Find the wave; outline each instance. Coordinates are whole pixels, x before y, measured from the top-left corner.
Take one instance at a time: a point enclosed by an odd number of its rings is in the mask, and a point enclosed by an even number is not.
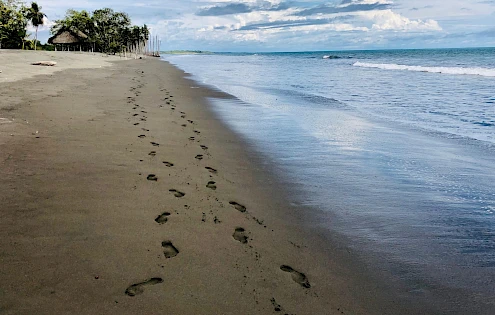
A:
[[[357,62],[352,65],[359,67],[374,68],[389,70],[403,70],[421,72],[437,73],[457,75],[475,75],[489,77],[495,77],[495,69],[485,68],[475,68],[453,67],[434,67],[416,66],[412,66],[396,64],[379,64],[371,63]]]

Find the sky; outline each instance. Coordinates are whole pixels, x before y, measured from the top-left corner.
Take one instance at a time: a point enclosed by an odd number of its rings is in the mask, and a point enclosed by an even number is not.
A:
[[[220,52],[253,52],[376,49],[475,47],[495,47],[495,0],[297,0],[293,1],[273,0],[238,0],[234,1],[186,0],[171,1],[167,0],[37,0],[43,12],[47,14],[46,26],[40,30],[39,39],[44,43],[50,35],[49,27],[54,21],[63,17],[67,9],[92,10],[107,7],[128,13],[134,24],[141,25],[146,23],[162,42],[161,50],[200,50]]]

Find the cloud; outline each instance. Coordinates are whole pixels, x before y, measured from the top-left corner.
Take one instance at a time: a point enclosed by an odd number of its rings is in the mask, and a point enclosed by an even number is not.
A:
[[[38,31],[38,32],[42,31],[46,31],[50,29],[54,24],[55,26],[55,22],[52,21],[45,16],[43,18],[43,24],[39,26]],[[29,21],[27,28],[28,32],[34,32],[36,31],[36,27],[32,26],[32,25]]]
[[[198,16],[213,16],[232,15],[236,14],[249,13],[255,11],[277,11],[286,10],[290,8],[290,4],[286,2],[282,2],[258,1],[256,3],[248,5],[248,4],[242,2],[238,3],[231,3],[224,5],[215,5],[201,8],[196,14]]]
[[[241,3],[221,5],[216,5],[204,8],[195,15],[207,17],[223,17],[231,23],[205,26],[200,27],[202,32],[224,31],[225,34],[231,31],[242,32],[252,35],[255,31],[257,36],[248,36],[245,38],[262,38],[267,34],[271,34],[275,32],[299,32],[308,34],[308,30],[319,30],[326,29],[335,32],[361,31],[366,33],[370,30],[381,31],[438,31],[442,29],[437,22],[430,19],[426,21],[409,19],[387,8],[392,6],[392,2],[385,0],[343,0],[337,5],[316,6],[303,8],[299,7],[293,3],[269,1],[260,1],[252,0],[249,4]],[[339,22],[343,20],[349,21],[343,24]]]
[[[252,12],[252,8],[249,6],[243,3],[231,3],[233,4],[229,4],[221,6],[214,6],[202,9],[196,13],[196,15],[201,16],[216,16],[236,14]]]
[[[279,50],[310,49],[322,49],[332,42],[334,47],[344,47],[356,49],[361,46],[369,48],[375,45],[382,47],[388,44],[388,38],[399,38],[400,36],[391,34],[416,32],[425,33],[437,32],[442,29],[437,22],[431,19],[411,19],[391,10],[393,6],[392,1],[382,0],[344,0],[333,6],[338,9],[329,14],[299,15],[299,12],[322,6],[312,1],[286,2],[279,1],[247,0],[242,1],[243,6],[231,6],[225,1],[212,1],[212,6],[202,6],[192,14],[178,16],[175,24],[168,21],[159,26],[152,25],[153,30],[167,37],[167,42],[178,48],[213,50],[211,46],[224,48],[230,45],[236,48],[231,50],[267,50],[272,49]],[[199,46],[190,46],[192,43]]]
[[[373,21],[372,29],[378,30],[407,31],[409,30],[414,31],[441,31],[442,29],[438,23],[438,22],[430,19],[425,21],[419,19],[417,20],[412,20],[390,10],[385,10],[383,11],[378,11],[362,13],[359,14]]]
[[[495,37],[495,27],[488,29],[477,33],[476,35],[487,37]]]
[[[379,1],[381,0],[371,2],[367,0],[362,0],[358,1],[352,0],[344,0],[338,5],[321,5],[313,8],[305,9],[295,14],[298,16],[309,16],[319,14],[329,14],[344,13],[364,11],[378,10],[382,10],[387,9],[391,6],[391,3],[386,1]]]
[[[337,21],[346,19],[346,17],[336,17],[329,19],[315,19],[293,20],[285,20],[277,21],[262,23],[254,23],[243,26],[238,29],[240,31],[254,30],[263,29],[282,29],[286,28],[306,26],[315,25],[320,25],[331,24]]]

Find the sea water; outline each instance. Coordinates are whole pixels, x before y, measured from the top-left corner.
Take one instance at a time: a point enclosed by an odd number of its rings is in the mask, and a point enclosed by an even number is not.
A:
[[[369,263],[405,283],[409,294],[418,299],[442,300],[441,313],[489,313],[495,310],[495,48],[469,49],[361,51],[245,54],[167,55],[163,58],[192,74],[195,80],[232,94],[237,100],[213,100],[213,109],[226,123],[272,163],[282,182],[291,190],[292,202],[328,213],[311,223],[345,235],[351,247],[369,258]]]

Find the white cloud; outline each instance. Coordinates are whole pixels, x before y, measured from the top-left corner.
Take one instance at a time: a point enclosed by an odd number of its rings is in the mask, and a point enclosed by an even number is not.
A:
[[[38,32],[42,31],[46,31],[50,29],[54,24],[55,26],[55,22],[52,21],[45,16],[44,18],[43,16],[43,25],[40,25],[38,29]],[[28,27],[27,28],[28,32],[34,32],[36,31],[36,27],[32,26],[32,24],[30,23],[28,23]]]
[[[365,17],[373,21],[372,29],[377,30],[405,31],[441,31],[442,29],[438,23],[438,22],[431,19],[425,21],[419,20],[421,19],[413,20],[409,19],[401,15],[390,10],[385,10],[379,11],[362,12],[358,14]]]

